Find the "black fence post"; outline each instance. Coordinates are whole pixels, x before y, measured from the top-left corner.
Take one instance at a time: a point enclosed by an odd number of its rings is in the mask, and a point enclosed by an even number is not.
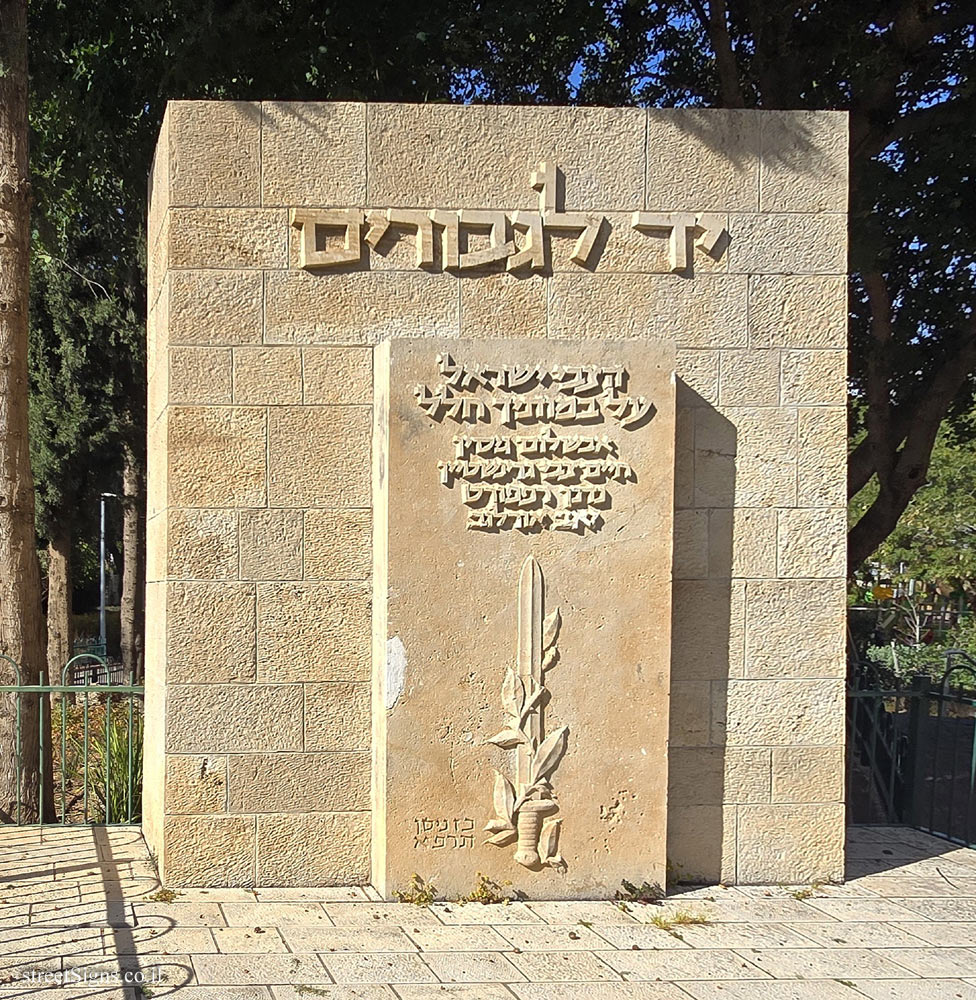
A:
[[[918,674],[912,678],[909,696],[909,711],[905,769],[905,788],[906,792],[901,821],[916,827],[923,825],[917,821],[917,813],[921,805],[920,787],[923,771],[921,765],[922,757],[923,721],[929,714],[929,694],[932,682],[931,675]]]

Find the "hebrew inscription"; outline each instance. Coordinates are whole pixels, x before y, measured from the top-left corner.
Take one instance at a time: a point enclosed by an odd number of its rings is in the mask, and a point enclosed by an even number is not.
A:
[[[472,818],[453,818],[455,819],[421,817],[414,820],[415,831],[414,838],[414,847],[418,849],[423,848],[434,850],[460,850],[474,848],[475,822]]]
[[[570,531],[581,533],[600,530],[613,503],[611,490],[637,481],[635,470],[621,457],[618,439],[598,432],[600,424],[627,432],[639,428],[652,418],[656,409],[650,399],[628,393],[629,374],[624,367],[602,366],[457,364],[450,354],[436,355],[441,380],[433,389],[423,383],[413,389],[418,405],[433,422],[453,421],[464,431],[453,438],[454,454],[437,462],[440,482],[446,489],[457,489],[468,512],[466,526],[469,530]],[[557,433],[556,428],[580,427],[584,430],[593,424],[594,433]],[[495,425],[495,433],[474,433],[480,427],[487,431]]]
[[[539,212],[459,209],[291,209],[290,224],[301,231],[299,267],[311,271],[361,264],[368,249],[376,252],[391,228],[412,231],[416,267],[432,271],[436,266],[435,249],[440,249],[443,269],[463,272],[503,262],[507,272],[538,273],[551,271],[550,234],[577,236],[569,260],[581,267],[595,267],[599,256],[598,239],[604,230],[611,239],[613,227],[604,215],[559,210],[562,173],[553,161],[541,161],[530,174],[529,183],[538,194]],[[635,211],[630,222],[633,229],[669,239],[668,267],[671,273],[692,274],[691,246],[719,260],[728,238],[723,217],[713,213],[652,213]],[[487,236],[487,246],[467,250],[471,234]]]

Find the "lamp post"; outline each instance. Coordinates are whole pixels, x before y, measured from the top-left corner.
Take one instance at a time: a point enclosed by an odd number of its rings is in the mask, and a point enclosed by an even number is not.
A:
[[[105,500],[119,496],[113,493],[103,492],[100,496],[100,613],[99,622],[100,630],[99,641],[103,650],[103,654],[107,656],[106,606],[105,599]]]

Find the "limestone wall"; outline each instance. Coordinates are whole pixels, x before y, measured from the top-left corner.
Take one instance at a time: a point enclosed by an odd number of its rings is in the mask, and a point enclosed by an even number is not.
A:
[[[179,102],[168,106],[152,177],[149,222],[149,558],[147,600],[146,832],[170,885],[339,884],[368,881],[370,848],[370,526],[371,344],[393,336],[671,338],[678,344],[668,855],[678,874],[733,882],[803,881],[842,874],[845,554],[846,117],[838,113]],[[354,262],[311,272],[301,268],[303,230],[291,223],[293,209],[538,211],[529,174],[540,161],[559,164],[566,190],[555,210],[601,217],[592,253],[583,266],[572,259],[580,232],[550,232],[551,268],[525,274],[493,267],[447,271],[440,229],[434,229],[434,260],[419,268],[413,230],[394,227]],[[703,214],[724,234],[708,254],[689,245],[689,267],[671,274],[676,244],[666,233],[632,228],[633,212],[691,213],[690,241]]]

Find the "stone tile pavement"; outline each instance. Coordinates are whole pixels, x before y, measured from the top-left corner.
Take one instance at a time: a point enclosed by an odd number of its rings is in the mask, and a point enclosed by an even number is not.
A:
[[[976,853],[907,829],[858,828],[849,834],[849,881],[843,886],[700,888],[674,892],[662,905],[618,907],[609,902],[547,902],[494,905],[438,903],[426,908],[379,902],[368,889],[196,889],[163,902],[145,845],[137,830],[0,828],[0,1000],[49,992],[61,997],[122,1000],[178,994],[188,1000],[630,1000],[976,1000]],[[118,986],[120,970],[145,978],[145,988]]]

